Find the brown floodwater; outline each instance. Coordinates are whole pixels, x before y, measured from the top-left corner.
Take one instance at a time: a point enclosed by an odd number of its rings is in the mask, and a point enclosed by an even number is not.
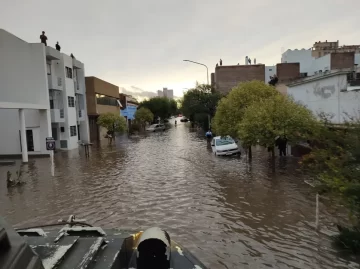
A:
[[[105,143],[93,146],[90,157],[86,159],[82,150],[55,153],[53,168],[49,158],[31,159],[23,168],[23,178],[28,184],[10,190],[6,189],[6,170],[16,171],[14,166],[0,166],[0,214],[13,225],[22,226],[53,222],[72,214],[91,223],[109,228],[118,227],[132,230],[158,226],[167,230],[174,239],[189,249],[210,268],[359,268],[358,262],[352,257],[340,255],[331,245],[330,235],[336,230],[333,224],[337,217],[332,207],[321,204],[320,232],[315,232],[315,196],[311,187],[305,184],[293,158],[276,159],[274,164],[269,160],[266,152],[254,149],[254,158],[250,165],[245,158],[221,158],[213,156],[205,140],[195,132],[191,132],[186,124],[179,124],[163,133],[156,133],[143,137],[119,138],[114,146],[109,146]]]

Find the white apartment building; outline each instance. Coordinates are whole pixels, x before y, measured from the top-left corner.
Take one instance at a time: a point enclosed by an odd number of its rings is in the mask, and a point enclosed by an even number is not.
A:
[[[85,142],[89,141],[89,132],[86,108],[84,66],[81,62],[52,48],[40,43],[28,43],[0,28],[0,123],[2,127],[0,131],[0,155],[23,155],[23,161],[27,161],[27,154],[36,155],[47,155],[51,154],[46,149],[46,137],[53,137],[56,141],[56,148],[68,150],[77,148],[80,140]]]
[[[300,63],[300,72],[303,77],[312,76],[316,74],[333,70],[334,62],[336,59],[332,56],[336,54],[341,56],[341,53],[333,53],[329,52],[329,53],[323,56],[316,58],[312,56],[312,49],[306,50],[304,49],[300,50],[294,49],[296,50],[288,50],[283,53],[281,59],[281,63]],[[360,54],[356,53],[354,56],[354,64],[360,64]]]
[[[163,88],[163,90],[158,90],[158,97],[166,97],[170,99],[173,99],[174,98],[173,91],[173,90],[167,88]]]
[[[360,106],[360,69],[350,68],[349,69],[333,70],[318,74],[295,81],[292,83],[287,85],[287,91],[289,95],[293,96],[295,100],[303,104],[317,116],[321,113],[324,113],[332,117],[331,121],[336,124],[342,124],[351,117],[359,118]]]

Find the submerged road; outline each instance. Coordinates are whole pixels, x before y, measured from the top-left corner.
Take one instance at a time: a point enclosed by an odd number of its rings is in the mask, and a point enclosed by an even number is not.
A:
[[[305,184],[296,168],[296,162],[290,158],[281,160],[277,159],[273,165],[269,160],[267,154],[255,150],[252,165],[243,158],[217,158],[211,153],[202,137],[190,131],[187,125],[178,122],[178,126],[164,132],[152,134],[145,137],[122,138],[118,140],[116,146],[109,147],[106,142],[93,148],[89,158],[85,158],[83,150],[55,153],[53,177],[49,159],[30,159],[29,164],[25,166],[23,178],[28,184],[8,191],[6,185],[6,171],[15,168],[4,166],[0,167],[0,215],[4,216],[11,224],[20,226],[53,222],[72,214],[93,224],[108,227],[121,227],[125,229],[143,229],[153,226],[159,226],[167,230],[174,239],[189,249],[210,268],[356,268],[360,266],[350,257],[342,257],[331,245],[329,234],[335,230],[332,224],[336,219],[334,215],[335,209],[325,205],[321,206],[321,232],[313,230],[315,218],[315,197],[309,186]]]

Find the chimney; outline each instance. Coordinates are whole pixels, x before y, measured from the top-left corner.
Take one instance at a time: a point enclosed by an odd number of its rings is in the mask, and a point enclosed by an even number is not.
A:
[[[248,65],[248,56],[246,56],[245,59],[245,65]]]
[[[254,58],[254,64],[256,64],[256,58]]]

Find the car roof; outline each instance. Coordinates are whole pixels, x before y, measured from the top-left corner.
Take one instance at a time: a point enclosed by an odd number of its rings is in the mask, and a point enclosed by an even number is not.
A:
[[[234,139],[230,136],[217,136],[213,138],[216,139],[222,139],[227,138]]]

